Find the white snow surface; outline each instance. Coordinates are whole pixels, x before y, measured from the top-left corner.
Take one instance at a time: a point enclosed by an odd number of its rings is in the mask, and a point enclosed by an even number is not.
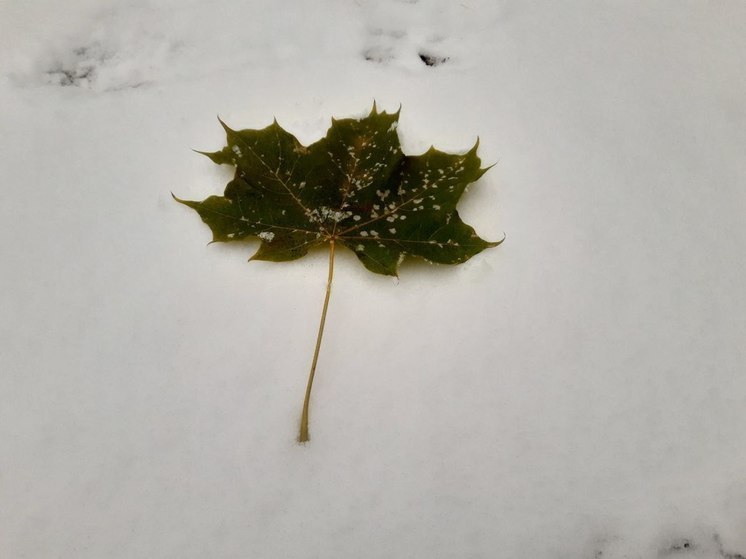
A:
[[[11,559],[397,558],[738,559],[746,555],[746,141],[746,3],[740,0],[702,1],[333,0],[318,2],[156,0],[119,2],[30,0],[0,3],[0,246],[0,557]],[[246,261],[259,242],[208,245],[211,233],[194,212],[170,198],[200,199],[221,192],[231,173],[190,150],[219,150],[225,140],[216,113],[234,128],[263,128],[275,118],[307,144],[323,136],[331,118],[365,115],[374,100],[386,111],[403,107],[398,129],[406,153],[421,153],[432,143],[444,150],[465,151],[480,137],[479,153],[486,163],[500,162],[463,197],[462,216],[486,238],[507,240],[458,267],[441,267],[406,261],[398,281],[366,272],[351,251],[339,250],[332,301],[312,400],[310,444],[294,442],[326,281],[326,251],[284,264]]]

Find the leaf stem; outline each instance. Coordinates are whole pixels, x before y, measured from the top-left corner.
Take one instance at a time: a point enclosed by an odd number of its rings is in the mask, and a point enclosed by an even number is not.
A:
[[[318,360],[330,297],[333,278],[335,247],[335,239],[331,237],[330,244],[328,275],[325,298],[317,336],[316,344],[306,390],[302,414],[298,442],[304,443],[310,440],[309,431],[309,406],[312,387]]]

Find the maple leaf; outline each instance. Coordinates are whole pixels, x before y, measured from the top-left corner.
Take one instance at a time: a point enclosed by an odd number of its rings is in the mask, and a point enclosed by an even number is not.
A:
[[[468,185],[478,180],[486,171],[477,155],[478,141],[466,154],[450,154],[431,148],[422,155],[409,156],[402,153],[397,130],[399,113],[378,112],[374,103],[372,111],[365,118],[334,120],[324,138],[306,147],[275,121],[264,129],[234,131],[220,120],[227,136],[227,145],[218,152],[201,152],[216,163],[235,166],[235,176],[227,185],[223,196],[211,196],[202,201],[175,200],[194,209],[212,230],[214,242],[229,242],[258,236],[262,243],[250,260],[287,261],[302,257],[313,247],[324,244],[330,245],[329,270],[326,295],[303,409],[299,441],[308,441],[308,408],[331,290],[335,245],[343,245],[352,250],[367,269],[379,274],[396,275],[403,258],[411,256],[446,265],[461,263],[485,249],[501,243],[484,241],[459,216],[456,205]]]

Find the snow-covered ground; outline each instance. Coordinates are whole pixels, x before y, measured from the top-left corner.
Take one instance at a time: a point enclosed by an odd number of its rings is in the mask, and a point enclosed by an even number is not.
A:
[[[330,0],[322,2],[154,0],[121,2],[29,0],[0,3],[0,556],[4,559],[326,558],[739,559],[746,555],[746,5],[741,0],[701,1]],[[211,234],[192,211],[173,202],[170,192],[195,200],[221,191],[230,173],[189,149],[218,150],[225,140],[215,114],[235,128],[265,127],[273,117],[307,144],[324,134],[331,117],[364,115],[374,99],[388,111],[403,105],[399,130],[405,152],[467,149],[479,135],[482,160],[499,163],[464,198],[461,215],[486,238],[508,240],[457,268],[405,262],[398,281],[366,272],[350,252],[341,252],[311,409],[312,442],[304,447],[294,442],[326,279],[326,255],[322,250],[294,263],[245,263],[257,243],[205,246]]]

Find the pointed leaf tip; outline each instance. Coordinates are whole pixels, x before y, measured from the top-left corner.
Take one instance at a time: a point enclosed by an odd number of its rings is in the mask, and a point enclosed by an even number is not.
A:
[[[171,195],[174,200],[179,203],[188,207],[190,207],[194,209],[199,205],[199,202],[188,200],[182,199],[178,197],[172,192],[171,191]]]
[[[506,239],[506,234],[507,233],[503,232],[503,238],[498,241],[490,242],[489,244],[491,249],[492,248],[496,247],[502,244]]]
[[[217,118],[221,125],[227,133],[233,132],[233,130],[219,117],[221,116],[217,116]]]
[[[478,170],[478,174],[475,180],[478,180],[492,168],[498,163],[494,163],[484,168],[482,168]]]

